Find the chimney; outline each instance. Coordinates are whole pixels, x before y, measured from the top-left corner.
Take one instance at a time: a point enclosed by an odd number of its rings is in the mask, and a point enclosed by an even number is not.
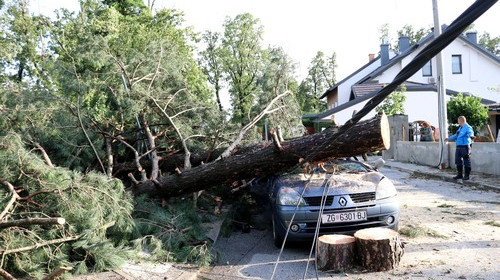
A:
[[[386,42],[385,42],[380,45],[380,50],[381,64],[382,66],[386,64],[389,60],[389,44]]]
[[[372,54],[372,53],[368,55],[369,57],[369,62],[373,61],[375,57],[375,54]]]
[[[466,34],[466,36],[471,43],[476,44],[477,44],[477,32],[475,31],[468,31]]]
[[[408,36],[404,36],[404,35],[399,38],[399,52],[402,53],[407,50],[410,46],[410,38]]]

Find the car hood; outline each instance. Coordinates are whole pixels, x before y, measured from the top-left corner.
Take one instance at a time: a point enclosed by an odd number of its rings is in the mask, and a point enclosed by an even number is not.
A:
[[[308,177],[301,174],[297,175],[289,175],[281,177],[278,182],[280,187],[289,187],[294,188],[297,192],[301,193],[306,185],[307,184],[307,188],[304,194],[304,197],[322,196],[324,191],[325,186],[329,186],[328,195],[338,195],[356,193],[375,192],[378,184],[384,177],[381,173],[373,171],[371,172],[352,174],[347,173],[317,176],[313,177],[309,183],[307,183]]]

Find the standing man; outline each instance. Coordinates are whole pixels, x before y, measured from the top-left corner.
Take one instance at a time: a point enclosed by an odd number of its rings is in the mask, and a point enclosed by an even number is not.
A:
[[[458,121],[459,127],[456,133],[448,138],[445,138],[444,141],[452,140],[456,140],[456,144],[455,163],[457,167],[457,176],[453,177],[453,179],[458,179],[469,180],[469,177],[471,169],[471,163],[470,159],[472,139],[474,137],[474,133],[472,127],[466,122],[466,118],[463,116],[459,116]],[[463,176],[463,166],[465,166],[465,176]]]

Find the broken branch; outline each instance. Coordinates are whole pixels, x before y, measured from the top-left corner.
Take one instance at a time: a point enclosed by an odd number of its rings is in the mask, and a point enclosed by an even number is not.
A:
[[[1,276],[6,280],[16,280],[16,278],[15,278],[10,274],[6,271],[4,269],[0,268],[0,276]]]
[[[33,225],[61,225],[65,224],[65,219],[61,217],[57,217],[59,218],[31,218],[15,220],[3,222],[0,223],[0,229],[11,227],[23,227]]]
[[[0,178],[0,183],[8,187],[9,191],[12,195],[11,199],[9,201],[4,209],[0,214],[0,221],[1,221],[10,209],[11,207],[14,203],[19,197],[19,196],[16,192],[12,184],[2,178]]]
[[[0,254],[6,255],[9,254],[23,252],[28,251],[39,248],[45,246],[72,241],[76,240],[80,238],[80,236],[70,236],[68,237],[50,240],[42,243],[37,243],[33,245],[14,249],[4,250],[0,250]]]
[[[278,151],[283,151],[283,149],[281,145],[280,141],[277,134],[274,130],[271,130],[270,133],[273,139],[273,143],[275,147]]]

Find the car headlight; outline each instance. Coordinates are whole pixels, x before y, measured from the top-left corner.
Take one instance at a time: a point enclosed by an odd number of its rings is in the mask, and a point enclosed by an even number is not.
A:
[[[306,205],[305,201],[302,197],[301,198],[299,193],[293,189],[289,187],[282,187],[284,188],[280,188],[278,195],[278,204],[283,205],[284,205],[296,206],[298,202],[299,206],[305,206]]]
[[[376,190],[376,199],[382,199],[391,197],[396,195],[397,193],[396,189],[390,180],[383,178],[379,183]]]

